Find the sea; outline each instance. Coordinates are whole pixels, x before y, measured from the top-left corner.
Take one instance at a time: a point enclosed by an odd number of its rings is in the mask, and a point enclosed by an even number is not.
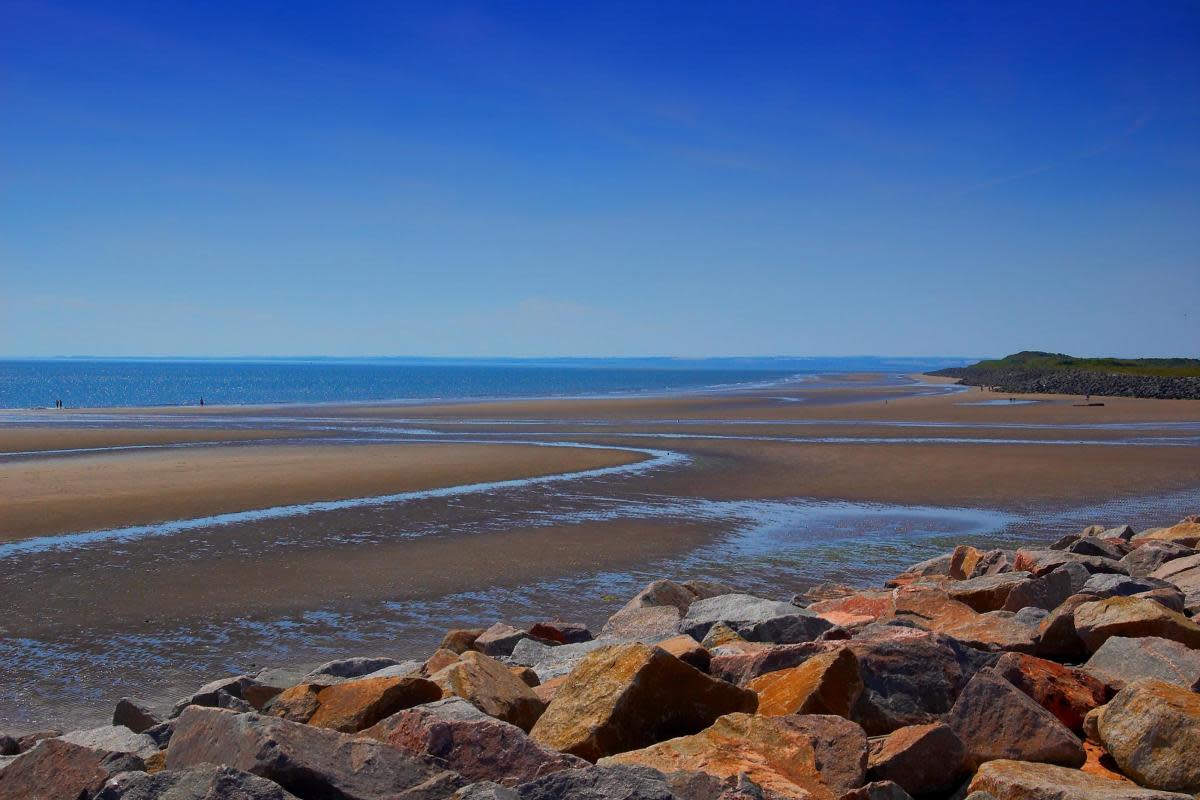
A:
[[[207,405],[245,405],[449,401],[524,398],[611,396],[718,390],[796,380],[816,374],[855,372],[914,372],[972,363],[970,358],[847,358],[593,359],[405,359],[383,358],[339,359],[124,359],[72,358],[0,360],[0,409],[51,408],[60,399],[67,408],[130,407],[197,405],[202,398]]]

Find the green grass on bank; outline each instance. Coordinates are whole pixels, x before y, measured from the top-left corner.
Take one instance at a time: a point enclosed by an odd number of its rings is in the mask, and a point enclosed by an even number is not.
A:
[[[1200,359],[1176,358],[1121,359],[1113,358],[1079,358],[1068,355],[1035,351],[1024,351],[1000,359],[984,360],[966,369],[971,370],[984,370],[1023,369],[1052,371],[1061,370],[1070,370],[1163,377],[1200,377]]]

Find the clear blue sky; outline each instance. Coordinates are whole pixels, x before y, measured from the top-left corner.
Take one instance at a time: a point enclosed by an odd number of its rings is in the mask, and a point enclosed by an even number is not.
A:
[[[1200,5],[1195,2],[742,2],[454,3],[0,2],[0,355],[99,354],[553,355],[998,354],[1032,347],[1091,355],[1200,355]]]

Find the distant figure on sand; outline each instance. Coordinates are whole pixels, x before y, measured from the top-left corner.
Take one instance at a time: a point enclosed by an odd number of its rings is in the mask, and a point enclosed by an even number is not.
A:
[[[202,396],[199,401],[199,405],[202,406],[204,406],[204,399]]]

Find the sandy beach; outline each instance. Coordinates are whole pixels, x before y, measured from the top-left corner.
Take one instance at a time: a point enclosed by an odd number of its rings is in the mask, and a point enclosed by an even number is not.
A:
[[[29,414],[1,430],[0,563],[6,606],[0,660],[16,688],[15,700],[0,702],[0,722],[15,730],[65,720],[76,694],[118,692],[108,653],[136,654],[148,667],[172,655],[173,669],[127,677],[157,686],[163,700],[201,675],[266,663],[312,662],[350,641],[394,652],[428,646],[439,634],[429,622],[433,615],[481,619],[593,613],[648,574],[702,575],[780,595],[829,578],[861,583],[908,563],[952,534],[957,541],[1042,540],[1092,518],[1101,504],[1130,517],[1182,517],[1200,499],[1200,402],[1106,399],[1101,407],[1078,407],[1078,398],[1046,396],[1025,405],[929,379],[845,375],[751,390],[670,396],[427,405],[145,409]],[[860,558],[866,541],[875,545],[871,564]],[[305,503],[346,500],[346,504],[311,509]],[[413,492],[397,502],[370,499]]]

